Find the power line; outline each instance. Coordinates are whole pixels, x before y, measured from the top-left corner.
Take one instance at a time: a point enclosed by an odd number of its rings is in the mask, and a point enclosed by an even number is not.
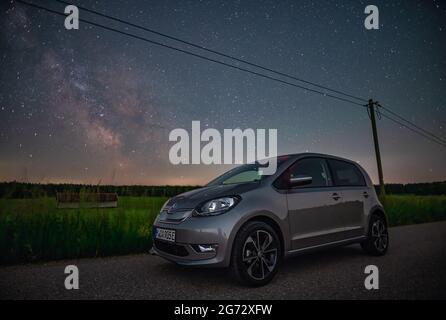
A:
[[[179,48],[168,45],[136,35],[110,27],[99,24],[85,19],[79,18],[79,21],[104,29],[118,33],[140,40],[156,45],[189,55],[205,60],[241,71],[245,72],[267,79],[291,86],[322,95],[323,96],[332,98],[358,106],[364,107],[364,105],[350,100],[345,98],[340,97],[330,94],[314,89],[309,88],[296,84],[280,79],[276,78],[247,69],[214,59],[198,54]],[[21,0],[16,0],[16,2],[20,3],[42,10],[62,16],[67,17],[64,13],[44,7],[31,3],[26,2]]]
[[[446,147],[446,142],[439,137],[420,127],[408,120],[399,115],[388,108],[383,107],[380,103],[376,102],[371,102],[377,107],[375,110],[379,120],[381,117],[385,117],[385,118],[418,134],[421,135],[429,140],[439,144]],[[403,123],[388,115],[384,114],[380,108],[402,120],[407,123]],[[368,111],[369,117],[371,117],[371,111],[369,106]]]
[[[440,145],[446,147],[446,144],[433,138],[426,134],[411,127],[406,124],[402,123],[402,122],[395,119],[386,114],[382,113],[382,117],[387,118],[387,119],[392,121],[397,124],[406,128],[422,136],[427,139]]]
[[[205,47],[177,37],[171,36],[165,33],[160,32],[153,29],[132,23],[122,19],[118,18],[81,6],[77,5],[78,8],[87,12],[109,19],[152,33],[187,45],[193,47],[239,62],[282,76],[314,86],[339,94],[355,99],[363,101],[367,101],[366,99],[359,97],[315,83],[298,77],[275,70],[240,58],[211,49]],[[387,111],[399,119],[409,124],[428,135],[441,142],[446,144],[446,141],[421,127],[406,119],[395,112],[379,104],[376,105]],[[62,0],[53,0],[66,5],[70,5],[72,3]],[[377,109],[378,119],[381,115],[378,108]]]
[[[185,44],[189,46],[197,48],[219,56],[231,59],[235,61],[249,65],[275,74],[320,88],[329,91],[351,98],[359,100],[364,102],[368,100],[366,99],[355,96],[354,95],[330,88],[289,74],[266,67],[260,65],[240,58],[211,49],[205,47],[182,39],[177,37],[171,36],[165,33],[160,32],[143,26],[132,23],[122,19],[107,15],[102,13],[82,6],[76,5],[80,9],[93,14],[125,24],[169,39]],[[70,5],[72,4],[63,0],[53,0],[66,5]]]
[[[298,88],[307,91],[319,94],[323,96],[332,98],[359,106],[367,108],[367,106],[348,99],[337,96],[321,91],[293,83],[234,65],[198,54],[179,48],[136,35],[110,27],[81,18],[79,18],[79,21],[107,30],[128,36],[140,40],[156,45],[189,55],[208,61],[258,76],[267,79]],[[403,120],[419,130],[417,130],[387,115],[382,114],[384,117],[426,138],[443,146],[446,146],[446,143],[440,138],[420,127],[405,119],[389,109],[379,105],[380,107],[402,120]],[[31,3],[20,0],[16,0],[16,2],[65,17],[65,14],[54,10]],[[282,73],[236,58],[228,55],[227,57],[277,74],[281,74]],[[197,47],[201,47],[170,36],[166,36],[178,41]],[[335,92],[336,90],[314,84],[308,81],[307,83]],[[103,16],[123,23],[131,24],[116,18],[103,15]],[[204,50],[224,56],[226,54],[222,54],[203,47]],[[65,4],[66,2],[59,0],[54,0]],[[347,96],[349,95],[339,91],[339,93]],[[292,78],[294,77],[284,74],[282,75]],[[157,32],[149,29],[145,31]],[[350,96],[354,98],[363,100],[364,99]],[[294,80],[302,81],[301,79],[297,78]],[[87,9],[83,10],[88,10],[95,13],[97,12]],[[136,25],[134,27],[145,28]]]
[[[409,124],[428,135],[446,144],[446,140],[445,140],[438,136],[428,131],[412,122],[399,115],[388,108],[383,106],[380,104],[378,104],[379,107],[385,110],[391,114],[395,116],[399,119]]]

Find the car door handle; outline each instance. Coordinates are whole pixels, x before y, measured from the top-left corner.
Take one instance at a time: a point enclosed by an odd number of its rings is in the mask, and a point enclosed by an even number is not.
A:
[[[332,198],[336,201],[340,199],[341,198],[337,193],[333,193],[332,196]]]
[[[367,198],[369,197],[369,194],[365,191],[364,190],[363,195],[366,199]]]

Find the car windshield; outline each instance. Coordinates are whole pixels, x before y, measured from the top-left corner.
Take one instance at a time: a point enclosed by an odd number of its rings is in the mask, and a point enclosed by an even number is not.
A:
[[[225,185],[246,183],[257,182],[267,177],[267,175],[262,175],[259,171],[268,166],[268,163],[262,164],[256,163],[242,165],[231,170],[225,173],[208,183],[208,186],[213,185]],[[282,157],[277,158],[277,169],[289,158]]]

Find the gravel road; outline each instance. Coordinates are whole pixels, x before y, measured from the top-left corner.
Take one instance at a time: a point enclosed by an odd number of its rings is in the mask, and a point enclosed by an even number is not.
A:
[[[390,247],[387,255],[383,257],[373,257],[365,255],[358,245],[336,248],[291,258],[285,261],[274,280],[269,285],[259,288],[247,288],[239,286],[232,281],[227,269],[191,269],[177,266],[158,257],[146,254],[104,258],[71,260],[34,264],[0,267],[0,299],[7,299],[446,299],[446,222],[424,224],[390,228]],[[78,266],[80,275],[80,290],[66,290],[64,286],[64,267],[71,264]],[[369,291],[364,288],[365,267],[371,264],[379,266],[379,289]]]

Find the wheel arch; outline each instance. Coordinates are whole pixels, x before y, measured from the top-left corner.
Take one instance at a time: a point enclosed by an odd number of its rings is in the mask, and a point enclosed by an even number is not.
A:
[[[378,205],[373,207],[372,208],[368,216],[366,228],[367,232],[368,233],[370,221],[371,217],[375,215],[383,218],[385,222],[387,229],[389,226],[389,224],[387,216],[383,207]]]
[[[283,257],[286,249],[285,246],[285,241],[281,226],[280,225],[276,220],[271,217],[266,215],[260,214],[261,215],[256,215],[251,217],[242,223],[239,227],[235,233],[234,240],[232,241],[232,245],[231,252],[232,252],[234,244],[235,244],[235,238],[239,232],[242,227],[251,222],[256,221],[264,222],[265,223],[272,227],[277,234],[279,238],[281,250],[281,256]]]
[[[379,216],[385,219],[386,221],[387,224],[387,218],[385,213],[383,212],[385,211],[379,208],[377,208],[370,214]]]

